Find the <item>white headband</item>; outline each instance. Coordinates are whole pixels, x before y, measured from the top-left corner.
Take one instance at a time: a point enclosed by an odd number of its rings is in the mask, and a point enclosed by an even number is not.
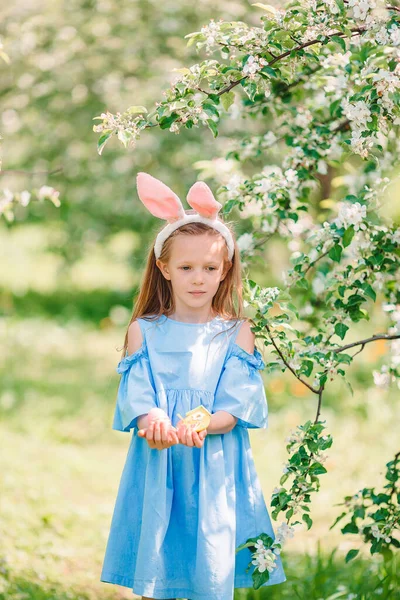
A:
[[[206,183],[199,181],[192,185],[187,195],[188,204],[194,209],[195,213],[186,213],[178,196],[167,186],[159,180],[144,172],[139,172],[137,176],[137,188],[139,197],[142,202],[154,216],[168,221],[168,224],[157,234],[154,250],[156,258],[160,256],[164,242],[176,229],[187,223],[196,222],[204,223],[218,231],[224,238],[227,244],[229,261],[234,256],[234,243],[232,235],[228,227],[221,221],[217,217],[222,205],[216,201],[210,189]]]

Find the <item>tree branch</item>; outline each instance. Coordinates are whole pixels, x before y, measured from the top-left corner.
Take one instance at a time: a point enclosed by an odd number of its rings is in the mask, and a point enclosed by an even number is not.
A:
[[[266,328],[268,332],[271,342],[284,363],[297,379],[307,387],[314,393],[318,394],[318,390],[316,390],[309,384],[296,374],[296,373],[288,363],[285,359],[282,353],[276,344],[274,339],[271,333],[270,329],[266,323]]]
[[[394,339],[400,339],[400,334],[394,335],[377,334],[371,337],[340,347],[341,348],[332,349],[332,351],[336,353],[341,352],[350,348],[360,345],[362,346],[360,352],[367,343],[381,339],[385,339],[389,340]]]
[[[289,50],[276,57],[276,58],[269,62],[267,66],[271,66],[280,60],[291,54],[291,52],[300,50],[307,47],[318,43],[322,43],[321,40],[311,40],[307,42]],[[247,75],[237,80],[232,82],[225,88],[219,91],[216,95],[219,96],[229,91],[234,87],[239,84],[248,77]],[[356,28],[350,30],[358,35],[358,34],[363,33],[366,29],[361,27],[362,28]],[[346,35],[342,32],[336,32],[326,37],[330,38],[334,36],[339,37],[343,37]]]
[[[11,174],[26,175],[34,176],[37,175],[52,175],[56,173],[64,171],[62,166],[51,171],[41,171],[31,172],[23,170],[14,169],[6,170],[1,170],[0,172],[0,176],[4,176],[2,175],[13,173]]]

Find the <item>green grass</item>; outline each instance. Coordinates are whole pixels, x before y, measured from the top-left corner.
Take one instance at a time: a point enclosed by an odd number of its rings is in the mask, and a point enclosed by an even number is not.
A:
[[[0,508],[0,600],[103,600],[135,597],[130,589],[103,583],[99,579],[114,503],[130,436],[110,429],[119,376],[114,371],[120,354],[114,350],[122,344],[123,332],[112,327],[99,330],[80,322],[61,324],[41,319],[4,320],[0,322],[4,342],[0,360],[1,391],[0,395],[1,483]],[[235,600],[290,599],[318,600],[399,598],[400,578],[395,563],[384,583],[385,569],[380,557],[371,557],[364,548],[360,557],[346,565],[343,558],[350,548],[362,546],[356,536],[341,534],[339,528],[328,530],[341,508],[336,505],[347,495],[366,485],[382,486],[385,464],[397,450],[398,435],[393,423],[398,422],[396,390],[386,391],[366,386],[355,386],[355,394],[351,397],[346,386],[335,381],[330,390],[330,403],[321,413],[334,440],[326,464],[329,474],[321,476],[321,490],[311,506],[314,525],[309,532],[302,526],[287,544],[282,556],[287,579],[285,583],[258,591],[236,590]],[[270,414],[269,430],[250,431],[256,465],[267,503],[279,479],[286,457],[285,438],[297,424],[314,417],[316,402],[295,385],[290,377],[277,375],[265,378]],[[371,369],[371,356],[364,354],[364,360],[352,371],[352,380],[362,380],[362,373]],[[341,398],[335,406],[334,397]]]

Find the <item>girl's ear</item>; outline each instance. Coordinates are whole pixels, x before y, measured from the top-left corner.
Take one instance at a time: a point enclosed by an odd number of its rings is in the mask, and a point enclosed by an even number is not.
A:
[[[144,172],[139,172],[136,179],[139,198],[149,211],[158,218],[166,220],[171,223],[181,218],[186,214],[179,198],[169,187],[159,180],[152,176]]]
[[[190,206],[197,211],[197,213],[206,218],[211,219],[216,219],[218,213],[222,206],[218,201],[216,201],[212,192],[208,185],[205,182],[199,181],[191,186],[187,195],[187,201]]]

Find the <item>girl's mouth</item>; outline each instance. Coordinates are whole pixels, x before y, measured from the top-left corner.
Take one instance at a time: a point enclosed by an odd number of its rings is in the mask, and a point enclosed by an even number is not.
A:
[[[206,292],[201,291],[203,292],[197,291],[199,292],[188,292],[191,294],[195,296],[199,296],[205,293]]]

